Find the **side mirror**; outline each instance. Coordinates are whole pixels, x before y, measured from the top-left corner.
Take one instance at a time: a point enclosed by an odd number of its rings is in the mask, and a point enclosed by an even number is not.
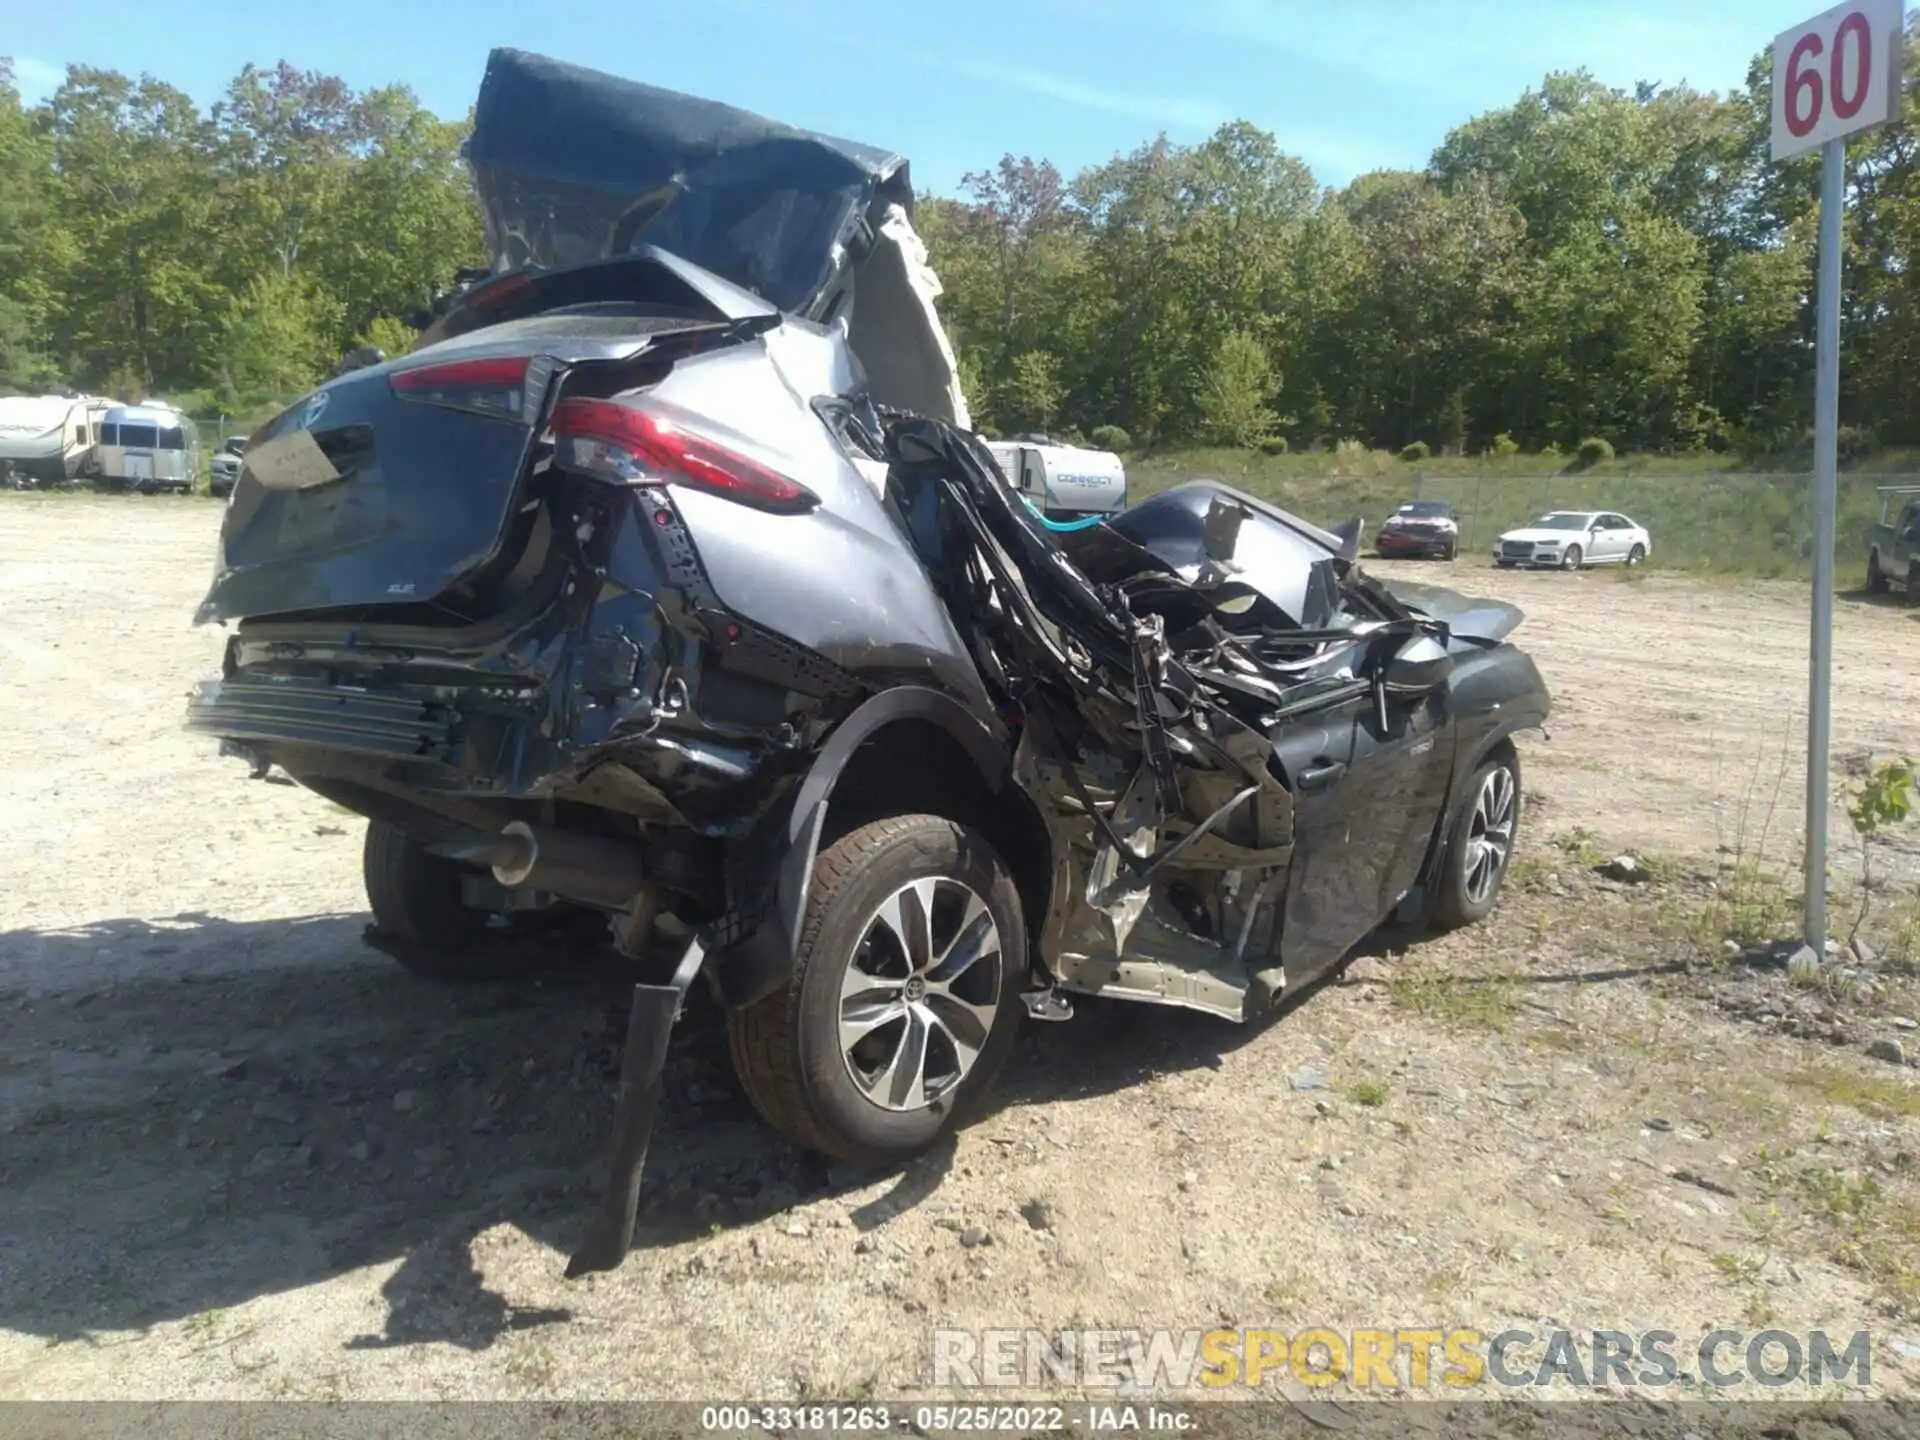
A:
[[[1430,636],[1416,635],[1406,640],[1385,663],[1382,677],[1388,690],[1403,695],[1424,695],[1440,687],[1450,675],[1455,661],[1444,646]]]

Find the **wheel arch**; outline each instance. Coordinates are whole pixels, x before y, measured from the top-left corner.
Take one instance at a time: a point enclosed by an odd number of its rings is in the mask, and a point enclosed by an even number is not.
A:
[[[1012,742],[1005,728],[942,692],[922,687],[898,687],[868,699],[835,730],[785,805],[767,823],[779,825],[781,843],[770,872],[757,878],[770,890],[770,902],[751,935],[714,955],[712,974],[728,1008],[747,1006],[785,983],[791,970],[818,853],[836,838],[872,820],[909,813],[932,813],[979,830],[1007,863],[1028,913],[1043,917],[1050,897],[1051,849],[1045,823],[1011,776]]]
[[[1435,820],[1426,855],[1419,870],[1416,885],[1418,903],[1413,914],[1403,914],[1402,918],[1424,920],[1432,907],[1435,881],[1446,862],[1448,843],[1459,808],[1469,797],[1472,778],[1486,761],[1498,755],[1511,761],[1521,799],[1525,803],[1522,765],[1514,737],[1522,731],[1543,727],[1546,717],[1544,713],[1511,716],[1481,735],[1457,753],[1456,762],[1445,802]]]

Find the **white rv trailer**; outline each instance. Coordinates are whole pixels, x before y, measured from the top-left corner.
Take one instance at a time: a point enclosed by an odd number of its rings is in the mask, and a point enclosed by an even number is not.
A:
[[[47,486],[69,483],[97,472],[100,426],[112,403],[99,397],[63,395],[0,397],[0,472],[9,469],[32,485]]]
[[[988,441],[987,448],[1010,483],[1047,517],[1068,520],[1115,514],[1125,508],[1127,493],[1123,461],[1116,453],[1050,443],[1040,437],[1016,441]]]
[[[102,480],[111,489],[133,489],[145,495],[165,491],[187,493],[192,489],[198,474],[198,433],[193,421],[184,413],[159,401],[114,408],[106,414],[100,451]]]

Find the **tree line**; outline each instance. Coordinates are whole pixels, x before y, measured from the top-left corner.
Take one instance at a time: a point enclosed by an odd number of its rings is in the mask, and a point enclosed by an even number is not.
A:
[[[1350,438],[1378,447],[1464,451],[1736,448],[1766,454],[1802,444],[1811,412],[1818,155],[1777,166],[1768,159],[1770,60],[1760,57],[1742,89],[1725,96],[1645,83],[1621,92],[1580,73],[1553,75],[1515,102],[1453,129],[1422,170],[1372,172],[1331,190],[1260,128],[1233,122],[1192,147],[1157,140],[1066,180],[1051,163],[1010,156],[965,180],[966,197],[927,203],[921,214],[967,384],[983,421],[1003,431],[1118,428],[1132,441],[1311,446]],[[1842,438],[1852,447],[1920,439],[1920,91],[1910,68],[1903,120],[1859,137],[1848,149]]]
[[[337,78],[281,65],[244,68],[205,114],[184,92],[159,80],[74,65],[46,103],[24,107],[6,61],[0,59],[0,391],[67,385],[134,399],[155,393],[198,410],[248,408],[307,388],[359,342],[404,350],[413,335],[401,318],[420,307],[462,267],[484,263],[480,224],[460,155],[466,124],[442,122],[401,85],[357,93]]]
[[[1422,170],[1379,171],[1327,188],[1269,132],[1235,121],[1194,146],[1159,138],[1067,179],[1048,161],[1011,156],[965,179],[960,197],[925,197],[920,213],[969,397],[985,427],[1103,434],[1109,443],[1310,446],[1338,442],[1476,452],[1603,444],[1642,452],[1710,447],[1772,452],[1802,443],[1811,407],[1817,156],[1776,167],[1768,158],[1769,66],[1764,54],[1729,95],[1644,83],[1622,92],[1579,72],[1561,75],[1450,132]],[[480,227],[460,153],[466,125],[438,120],[401,85],[358,93],[336,78],[281,65],[242,70],[207,113],[163,81],[76,66],[46,103],[25,106],[0,60],[0,387],[156,393],[235,408],[307,387],[356,343],[404,349],[412,334],[401,322],[464,267],[484,263]],[[1920,87],[1909,74],[1904,117],[1849,146],[1843,398],[1849,445],[1920,442]]]

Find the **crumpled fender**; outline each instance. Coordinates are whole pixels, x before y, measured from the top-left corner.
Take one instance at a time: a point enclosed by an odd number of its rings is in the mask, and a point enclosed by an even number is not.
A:
[[[744,844],[769,858],[759,874],[743,878],[748,891],[771,892],[753,933],[715,953],[710,972],[728,1009],[750,1005],[783,985],[794,964],[814,866],[834,787],[862,744],[890,724],[910,720],[936,724],[963,748],[991,792],[1002,789],[1011,771],[1011,740],[1005,728],[945,693],[925,687],[901,686],[871,697],[845,719],[824,744],[788,801],[774,806]]]

